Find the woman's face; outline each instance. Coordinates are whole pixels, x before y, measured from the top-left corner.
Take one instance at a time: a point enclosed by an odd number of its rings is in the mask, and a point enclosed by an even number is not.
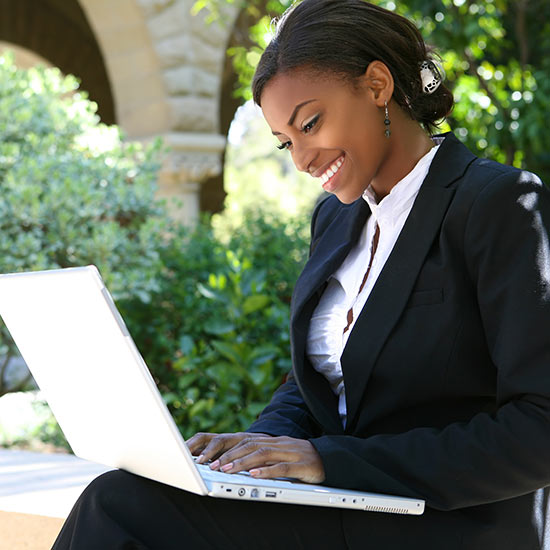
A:
[[[357,199],[376,177],[388,153],[384,122],[384,109],[380,107],[380,98],[365,84],[356,89],[338,77],[315,78],[302,71],[296,70],[291,73],[278,75],[268,82],[261,96],[261,104],[264,116],[273,133],[281,142],[280,148],[288,149],[298,170],[306,172],[319,179],[324,190],[334,194],[344,203],[350,203]]]

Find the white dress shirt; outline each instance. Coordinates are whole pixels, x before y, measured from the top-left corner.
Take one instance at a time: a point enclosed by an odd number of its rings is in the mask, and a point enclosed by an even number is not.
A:
[[[368,220],[357,244],[349,253],[342,264],[328,280],[328,284],[312,316],[309,328],[306,352],[314,368],[326,377],[339,401],[339,414],[345,427],[347,413],[344,382],[340,360],[350,334],[396,242],[408,216],[421,186],[427,174],[434,156],[439,146],[435,146],[420,159],[411,172],[396,184],[388,195],[378,202],[370,185],[363,194],[363,198],[368,204],[372,213]],[[360,293],[359,289],[372,256],[372,244],[377,224],[380,230],[379,240],[366,282]],[[348,330],[344,332],[347,323],[347,312],[353,308],[353,320]]]

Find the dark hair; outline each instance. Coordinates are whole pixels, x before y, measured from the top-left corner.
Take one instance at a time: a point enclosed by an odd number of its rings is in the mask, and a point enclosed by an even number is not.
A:
[[[263,53],[253,79],[252,88],[254,101],[259,105],[265,85],[275,76],[299,68],[305,68],[316,74],[332,73],[353,83],[364,74],[369,64],[376,59],[382,62],[391,70],[394,81],[394,100],[413,118],[430,130],[451,111],[453,104],[453,94],[442,83],[433,94],[423,93],[419,66],[434,53],[428,48],[417,28],[405,18],[395,13],[362,0],[303,0],[287,10],[278,22],[275,35]]]

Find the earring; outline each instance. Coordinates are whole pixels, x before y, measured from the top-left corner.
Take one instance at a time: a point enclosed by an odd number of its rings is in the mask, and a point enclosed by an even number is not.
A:
[[[385,101],[385,118],[384,122],[385,128],[385,134],[386,138],[390,138],[391,132],[389,127],[390,127],[391,122],[389,118],[389,114],[387,101]]]

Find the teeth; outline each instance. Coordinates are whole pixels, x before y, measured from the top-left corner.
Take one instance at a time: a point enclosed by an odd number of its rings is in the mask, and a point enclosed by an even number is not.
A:
[[[320,177],[322,184],[324,184],[337,173],[340,168],[343,164],[343,161],[340,157],[333,165],[328,168],[324,174]]]

